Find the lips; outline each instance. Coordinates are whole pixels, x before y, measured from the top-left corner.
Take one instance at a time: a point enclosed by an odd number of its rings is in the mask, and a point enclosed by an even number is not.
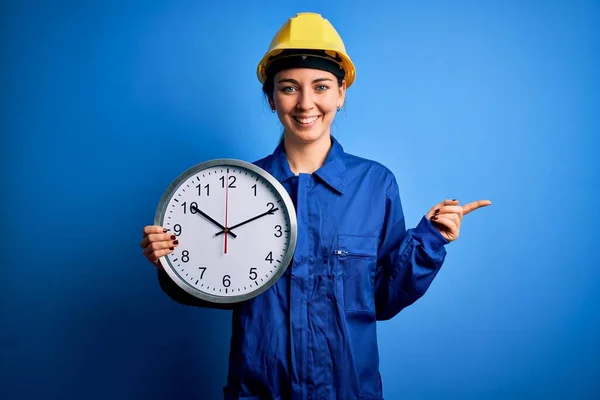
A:
[[[309,125],[315,122],[320,117],[318,116],[304,117],[294,116],[293,119],[300,124],[305,125]]]

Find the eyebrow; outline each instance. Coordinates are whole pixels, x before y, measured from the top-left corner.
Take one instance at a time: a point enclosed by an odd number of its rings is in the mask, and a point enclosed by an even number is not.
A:
[[[299,82],[294,79],[288,78],[286,79],[282,79],[277,83],[290,83],[294,84],[299,85]],[[315,83],[326,81],[334,81],[330,78],[326,78],[324,77],[322,78],[318,78],[312,81],[313,85]]]

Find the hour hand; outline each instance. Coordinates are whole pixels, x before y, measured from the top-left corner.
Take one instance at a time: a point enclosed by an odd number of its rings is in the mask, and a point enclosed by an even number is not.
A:
[[[195,212],[199,214],[208,220],[221,229],[222,229],[222,233],[226,232],[234,238],[237,238],[237,235],[232,232],[227,228],[222,225],[214,219],[207,214],[205,213],[196,206],[192,206],[191,205],[190,210],[195,210]]]

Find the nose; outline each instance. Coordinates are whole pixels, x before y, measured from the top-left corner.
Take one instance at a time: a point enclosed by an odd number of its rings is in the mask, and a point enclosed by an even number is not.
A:
[[[312,92],[309,90],[302,90],[299,95],[298,100],[297,109],[302,111],[306,111],[310,110],[314,108],[314,101]]]

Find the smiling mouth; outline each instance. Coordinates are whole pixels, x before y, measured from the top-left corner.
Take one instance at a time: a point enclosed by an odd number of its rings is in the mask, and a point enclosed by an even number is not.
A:
[[[315,122],[321,116],[304,117],[300,117],[294,116],[293,119],[300,124],[305,125],[309,125]]]

